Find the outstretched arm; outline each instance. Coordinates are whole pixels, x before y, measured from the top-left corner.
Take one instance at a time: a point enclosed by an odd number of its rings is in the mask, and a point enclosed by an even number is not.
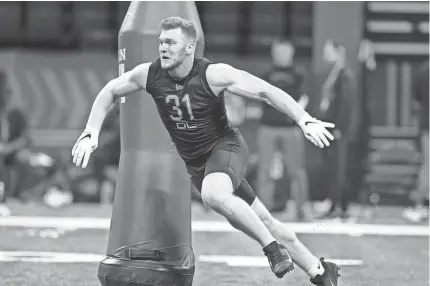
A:
[[[89,129],[99,132],[106,115],[113,106],[114,102],[120,97],[124,97],[133,92],[144,89],[146,85],[147,76],[150,64],[151,63],[146,63],[137,66],[133,69],[110,81],[100,92],[97,96],[93,104],[86,127]]]
[[[233,94],[253,99],[263,100],[275,107],[278,110],[286,114],[296,121],[302,129],[306,137],[313,143],[321,148],[330,145],[328,139],[333,140],[333,136],[324,128],[333,128],[334,124],[322,122],[313,118],[289,95],[280,89],[272,85],[261,79],[241,70],[236,69],[226,64],[213,64],[208,67],[206,75],[209,85],[219,92],[226,90]]]
[[[292,97],[280,89],[255,76],[226,64],[211,64],[207,70],[207,78],[210,85],[220,87],[230,92],[230,93],[245,97],[265,101],[272,105],[278,110],[286,114],[297,122],[307,113]]]
[[[85,130],[79,137],[72,150],[73,162],[78,166],[86,167],[91,153],[97,148],[100,129],[107,114],[112,107],[114,103],[119,97],[123,97],[136,91],[143,90],[146,86],[147,77],[150,63],[146,63],[140,65],[129,71],[110,81],[100,92],[97,96],[93,104]]]

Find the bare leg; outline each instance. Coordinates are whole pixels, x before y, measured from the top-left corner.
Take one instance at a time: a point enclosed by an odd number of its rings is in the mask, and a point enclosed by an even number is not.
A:
[[[257,241],[262,247],[264,247],[276,240],[258,216],[246,202],[233,194],[233,186],[230,177],[224,173],[211,173],[204,178],[202,188],[202,198],[203,202],[213,209],[213,210],[226,218],[234,228],[238,229]]]
[[[272,234],[280,243],[285,245],[288,249],[292,257],[294,262],[312,278],[318,274],[322,274],[324,270],[320,265],[318,258],[313,255],[298,239],[295,233],[289,230],[287,226],[271,216],[271,215],[258,198],[256,198],[251,207],[260,218],[263,222],[267,228]]]

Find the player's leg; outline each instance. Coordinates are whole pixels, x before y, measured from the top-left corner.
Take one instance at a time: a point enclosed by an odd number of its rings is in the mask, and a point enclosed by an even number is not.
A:
[[[287,247],[295,263],[311,277],[311,282],[317,285],[330,286],[337,285],[339,267],[336,264],[323,261],[323,259],[319,259],[315,256],[300,242],[295,233],[290,230],[287,226],[272,216],[257,197],[252,204],[251,207],[263,222],[276,239]],[[241,184],[241,186],[250,188],[249,184]]]
[[[284,276],[287,272],[293,269],[293,264],[290,256],[286,248],[278,244],[275,239],[262,222],[250,206],[255,198],[255,194],[235,194],[235,189],[237,189],[245,174],[248,155],[248,151],[245,143],[240,135],[233,138],[227,138],[214,149],[206,165],[205,174],[202,184],[201,193],[203,202],[215,211],[226,218],[232,226],[246,234],[257,241],[263,248],[264,252],[268,258],[274,273],[280,278]]]
[[[207,163],[202,160],[198,160],[192,164],[186,165],[194,185],[201,193],[202,201],[209,207],[226,218],[235,228],[242,231],[249,236],[254,239],[264,247],[275,240],[259,219],[253,212],[245,201],[234,195],[234,184],[231,178],[226,172],[231,160],[231,149],[223,150],[222,146],[225,142],[221,142],[216,150],[213,151]],[[242,152],[242,157],[247,158],[247,150],[238,150],[239,153],[234,154],[234,157],[240,157]]]
[[[226,218],[232,226],[246,234],[257,241],[262,247],[266,246],[275,240],[275,239],[258,217],[244,200],[234,195],[234,190],[232,181],[229,175],[223,172],[213,172],[204,177],[202,188],[202,200],[213,210]]]

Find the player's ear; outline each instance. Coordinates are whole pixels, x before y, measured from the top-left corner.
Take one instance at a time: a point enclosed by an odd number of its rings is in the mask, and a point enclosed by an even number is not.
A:
[[[195,46],[195,45],[194,41],[189,41],[189,42],[186,47],[186,54],[188,55],[193,53]]]

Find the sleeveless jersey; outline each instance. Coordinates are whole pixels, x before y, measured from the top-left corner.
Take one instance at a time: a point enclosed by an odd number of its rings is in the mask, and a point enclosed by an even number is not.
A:
[[[158,58],[150,65],[149,69],[146,87],[147,92],[152,96],[156,104],[160,117],[179,153],[185,162],[193,160],[209,153],[218,142],[229,132],[233,130],[227,118],[223,94],[216,96],[211,90],[206,79],[206,69],[211,62],[204,58],[195,58],[193,66],[189,74],[185,78],[179,79],[175,79],[170,76],[167,71],[162,69],[160,58]]]

